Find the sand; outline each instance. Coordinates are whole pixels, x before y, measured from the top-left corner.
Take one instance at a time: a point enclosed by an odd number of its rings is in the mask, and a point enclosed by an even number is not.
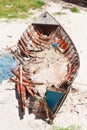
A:
[[[18,39],[19,39],[23,32],[26,28],[32,21],[35,16],[37,16],[43,11],[47,11],[53,15],[61,24],[70,36],[74,43],[78,51],[80,58],[80,67],[79,72],[72,86],[78,90],[75,93],[74,90],[70,92],[66,100],[55,119],[54,122],[53,126],[55,126],[66,127],[72,125],[76,125],[81,127],[80,130],[87,130],[87,80],[86,76],[87,72],[86,65],[87,67],[87,11],[83,8],[77,7],[80,9],[80,13],[74,13],[70,12],[69,7],[70,9],[71,5],[72,4],[66,4],[63,2],[58,2],[58,4],[48,1],[48,4],[44,7],[42,11],[37,11],[33,10],[34,14],[32,17],[26,20],[16,20],[8,21],[5,19],[0,19],[0,54],[2,53],[6,53],[5,49],[13,46],[16,47]],[[18,107],[17,109],[18,104],[15,93],[15,84],[8,80],[1,82],[0,85],[0,130],[20,130],[18,129],[25,130],[41,130],[39,129],[46,130],[51,130],[52,126],[48,125],[47,123],[40,119],[35,119],[35,117],[33,114],[29,115],[26,108],[26,115],[25,115],[23,120],[20,120],[18,113]],[[54,15],[55,12],[59,12],[61,11],[66,14],[58,15]],[[72,6],[76,6],[74,5],[72,5]]]

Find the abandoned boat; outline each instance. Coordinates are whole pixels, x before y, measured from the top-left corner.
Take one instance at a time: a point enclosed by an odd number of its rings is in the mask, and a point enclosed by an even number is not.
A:
[[[56,20],[56,19],[51,16],[48,12],[43,12],[38,18],[34,19],[34,20],[31,25],[29,25],[20,38],[17,44],[17,48],[14,52],[11,48],[12,53],[19,62],[19,64],[16,70],[14,72],[12,69],[12,73],[15,75],[16,79],[14,78],[10,78],[12,81],[16,83],[16,88],[18,96],[19,105],[20,105],[19,109],[20,109],[22,114],[24,115],[25,113],[25,107],[28,107],[29,113],[33,113],[37,116],[47,120],[51,123],[62,105],[66,98],[70,90],[72,84],[78,72],[78,71],[80,64],[79,56],[74,44],[73,43],[69,36],[62,27]]]

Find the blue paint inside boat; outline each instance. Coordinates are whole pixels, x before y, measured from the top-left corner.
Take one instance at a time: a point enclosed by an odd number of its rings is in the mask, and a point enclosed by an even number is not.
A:
[[[63,93],[50,91],[47,91],[46,97],[46,101],[48,105],[52,110],[58,102],[59,102],[63,95]]]
[[[15,76],[11,73],[11,69],[15,70],[17,66],[17,62],[15,58],[10,54],[5,54],[1,56],[0,57],[0,82],[4,81],[2,80],[6,80],[10,77],[11,77]]]

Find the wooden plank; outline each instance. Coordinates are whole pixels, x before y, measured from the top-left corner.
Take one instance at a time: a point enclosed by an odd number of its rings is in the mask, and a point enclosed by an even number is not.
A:
[[[41,24],[44,25],[42,24],[49,25],[59,25],[59,24],[54,17],[53,17],[47,12],[45,12],[43,13],[31,23],[34,24]]]

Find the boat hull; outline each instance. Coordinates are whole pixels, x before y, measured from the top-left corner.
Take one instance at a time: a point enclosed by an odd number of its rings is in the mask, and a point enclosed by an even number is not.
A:
[[[22,66],[22,77],[20,74],[19,78],[13,71],[17,78],[16,84],[18,85],[17,90],[21,96],[21,101],[22,113],[24,110],[26,105],[28,107],[29,111],[29,113],[34,113],[35,115],[45,119],[49,119],[50,124],[51,123],[65,100],[70,90],[72,84],[78,73],[80,62],[79,56],[76,48],[74,44],[69,36],[60,24],[47,12],[46,12],[44,13],[43,13],[37,18],[33,21],[31,25],[29,25],[20,38],[17,44],[18,48],[14,51],[16,52],[11,51],[14,55],[19,61]],[[20,73],[19,68],[21,67],[19,67],[16,73]],[[28,83],[27,85],[22,83],[24,82]],[[65,67],[62,65],[66,64]],[[66,69],[64,71],[63,68]],[[42,91],[44,91],[43,93],[42,95]],[[60,64],[60,66],[57,65]],[[20,93],[19,91],[20,88]],[[27,93],[25,92],[28,91]]]

